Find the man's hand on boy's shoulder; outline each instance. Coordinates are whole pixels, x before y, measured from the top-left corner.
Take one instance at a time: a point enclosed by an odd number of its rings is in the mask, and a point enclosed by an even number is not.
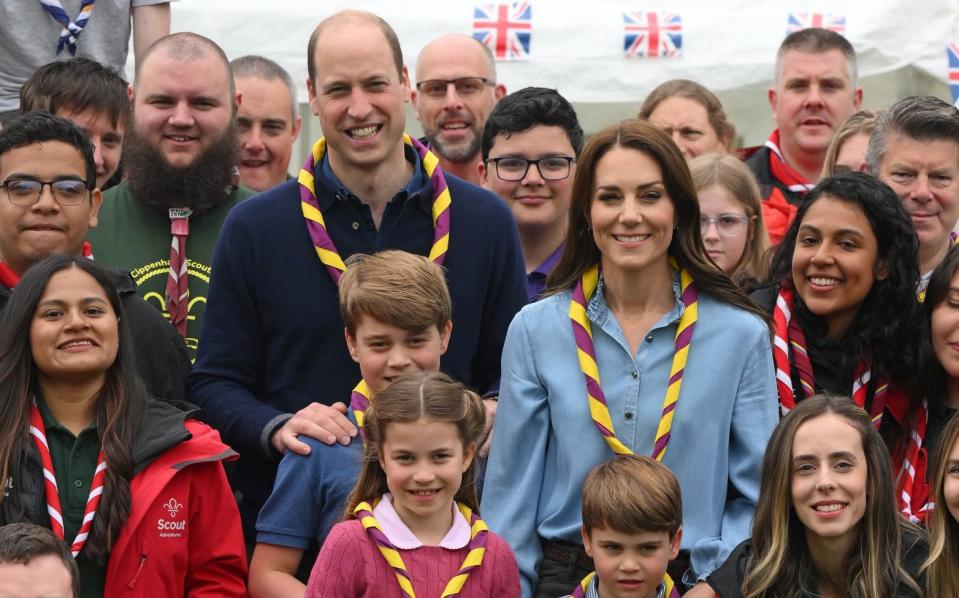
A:
[[[346,416],[347,408],[343,402],[337,402],[330,406],[314,402],[306,406],[295,414],[273,433],[271,440],[273,448],[282,455],[288,450],[303,455],[310,454],[310,447],[298,439],[299,434],[306,435],[328,445],[338,442],[343,445],[347,445],[357,433],[357,429]]]

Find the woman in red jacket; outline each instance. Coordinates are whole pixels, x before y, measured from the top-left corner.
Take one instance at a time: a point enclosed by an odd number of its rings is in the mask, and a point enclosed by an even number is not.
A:
[[[81,597],[106,596],[245,596],[246,562],[238,513],[220,461],[236,456],[211,428],[188,418],[191,413],[148,398],[133,373],[132,335],[125,320],[117,292],[106,271],[88,259],[54,256],[34,266],[24,275],[6,307],[0,329],[0,480],[6,480],[0,503],[0,523],[28,521],[49,527],[71,547],[80,569]]]

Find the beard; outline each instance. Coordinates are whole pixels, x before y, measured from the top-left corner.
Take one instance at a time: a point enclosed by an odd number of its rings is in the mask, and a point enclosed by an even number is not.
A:
[[[470,134],[467,139],[457,143],[445,143],[441,137],[441,129],[439,125],[434,129],[423,131],[429,141],[430,149],[441,157],[452,163],[463,163],[471,161],[480,153],[482,131],[477,131],[475,124],[471,124],[469,128]]]
[[[122,154],[126,176],[130,189],[140,201],[165,210],[169,208],[191,208],[196,215],[227,202],[235,182],[234,168],[238,162],[238,144],[235,124],[231,122],[230,126],[188,165],[183,167],[176,167],[169,164],[161,151],[154,146],[132,126],[125,139]]]

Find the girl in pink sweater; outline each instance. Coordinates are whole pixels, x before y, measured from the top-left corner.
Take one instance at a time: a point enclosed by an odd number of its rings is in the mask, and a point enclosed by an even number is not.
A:
[[[485,409],[480,398],[441,372],[420,372],[401,377],[375,398],[375,405],[359,417],[366,442],[364,462],[356,485],[348,499],[345,520],[334,527],[324,543],[309,580],[306,598],[433,598],[457,596],[461,598],[518,597],[520,593],[517,563],[506,541],[489,531],[477,512],[474,459],[477,443],[484,431]]]

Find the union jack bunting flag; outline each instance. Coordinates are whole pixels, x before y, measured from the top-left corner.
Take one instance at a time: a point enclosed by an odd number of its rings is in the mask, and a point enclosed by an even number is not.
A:
[[[488,47],[497,60],[521,60],[529,58],[531,37],[531,3],[527,1],[504,4],[485,4],[476,6],[474,10],[473,37]]]
[[[948,67],[949,84],[951,93],[951,98],[954,105],[959,107],[959,43],[952,42],[947,45]]]
[[[624,52],[627,57],[675,57],[681,55],[682,45],[682,25],[680,15],[671,13],[636,11],[623,13],[624,27]]]
[[[846,16],[829,14],[799,12],[801,13],[790,13],[788,17],[787,35],[794,32],[809,28],[819,28],[826,29],[841,34],[845,33],[846,23]]]

